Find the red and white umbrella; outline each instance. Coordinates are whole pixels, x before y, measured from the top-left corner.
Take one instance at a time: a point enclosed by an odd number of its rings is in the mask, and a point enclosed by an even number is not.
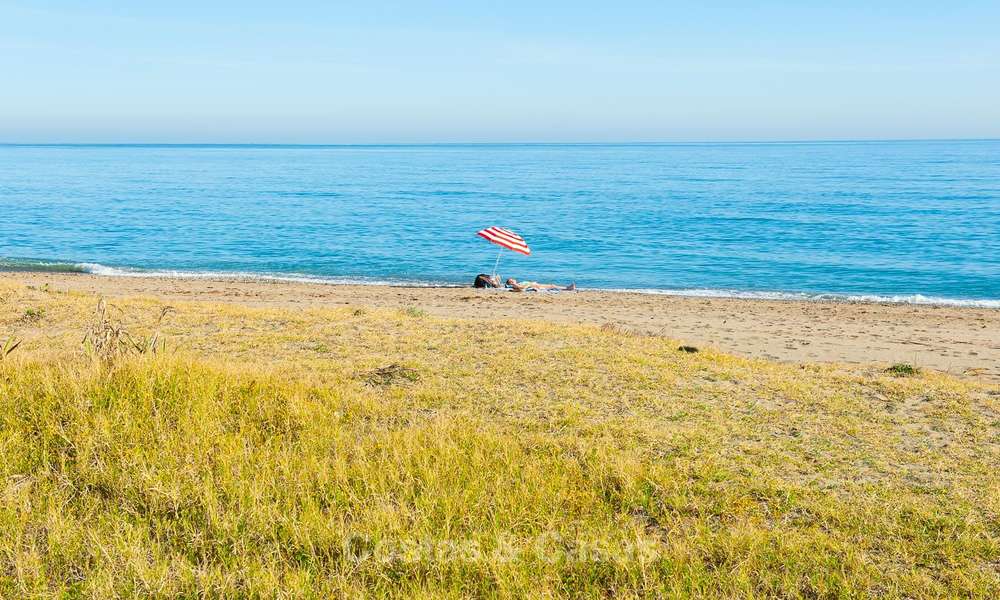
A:
[[[531,254],[530,249],[525,241],[521,236],[509,229],[502,227],[492,226],[477,232],[477,235],[502,247],[498,254],[493,273],[495,275],[503,249],[505,248],[527,256]]]

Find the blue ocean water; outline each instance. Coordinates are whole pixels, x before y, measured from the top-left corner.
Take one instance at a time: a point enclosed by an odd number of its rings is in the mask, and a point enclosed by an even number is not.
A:
[[[930,141],[726,144],[308,146],[0,145],[0,269],[86,270],[110,275],[145,274],[272,276],[340,281],[469,284],[477,273],[492,270],[497,249],[474,235],[482,227],[502,224],[522,234],[534,250],[530,258],[506,252],[499,266],[503,276],[576,283],[583,288],[636,289],[674,293],[776,297],[867,297],[919,302],[958,302],[1000,307],[1000,141]]]

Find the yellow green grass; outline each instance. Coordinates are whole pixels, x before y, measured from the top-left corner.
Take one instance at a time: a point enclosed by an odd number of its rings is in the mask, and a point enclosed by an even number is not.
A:
[[[497,323],[436,319],[419,311],[249,309],[240,306],[179,303],[155,326],[165,305],[153,299],[113,300],[111,310],[133,335],[147,342],[158,328],[162,345],[103,360],[83,336],[93,325],[98,298],[0,283],[0,337],[24,340],[0,365],[0,597],[275,597],[689,597],[883,597],[994,596],[1000,585],[1000,392],[928,371],[900,377],[872,368],[778,364],[709,352],[679,353],[677,340],[630,335],[616,328],[574,327],[524,321]]]

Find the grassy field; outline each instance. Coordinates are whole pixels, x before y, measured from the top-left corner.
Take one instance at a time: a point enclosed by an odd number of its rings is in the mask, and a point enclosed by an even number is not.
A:
[[[433,319],[418,309],[382,313],[359,308],[294,312],[192,303],[165,306],[152,299],[115,300],[98,323],[96,297],[0,284],[0,346],[9,335],[22,342],[0,361],[0,597],[203,597],[564,597],[883,597],[994,596],[1000,587],[1000,391],[932,373],[769,363],[711,352],[680,352],[674,340],[633,335],[617,327],[572,327],[533,322],[490,323]]]

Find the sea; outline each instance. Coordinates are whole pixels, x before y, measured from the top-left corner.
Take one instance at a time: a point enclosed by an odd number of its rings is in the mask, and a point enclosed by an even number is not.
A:
[[[944,304],[1000,308],[1000,140],[747,143],[339,145],[0,145],[0,269],[84,272],[111,277],[173,276],[432,286],[470,285],[478,273],[492,273],[498,257],[501,276],[599,289],[687,295]],[[522,235],[532,249],[529,257],[502,250],[475,234],[486,226],[504,226]]]

